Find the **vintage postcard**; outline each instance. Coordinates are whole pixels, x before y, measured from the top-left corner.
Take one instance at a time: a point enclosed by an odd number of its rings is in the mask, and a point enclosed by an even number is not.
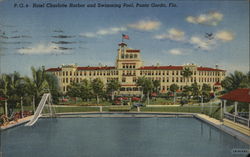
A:
[[[165,157],[180,157],[184,156],[195,157],[220,157],[249,156],[250,134],[250,97],[249,8],[249,0],[0,0],[0,123],[1,127],[0,152],[0,157],[46,157]]]

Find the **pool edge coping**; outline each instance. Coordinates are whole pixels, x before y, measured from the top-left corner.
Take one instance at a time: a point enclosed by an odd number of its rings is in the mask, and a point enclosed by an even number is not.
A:
[[[60,115],[75,115],[79,114],[92,115],[90,116],[85,116],[80,118],[84,118],[103,117],[111,117],[115,118],[124,117],[124,118],[129,117],[141,118],[152,117],[178,117],[193,116],[193,117],[198,119],[209,124],[222,131],[230,135],[247,144],[250,145],[250,137],[249,137],[238,131],[224,125],[223,126],[223,122],[221,122],[218,120],[210,117],[204,114],[194,113],[187,113],[181,112],[183,113],[173,112],[67,112],[63,113],[60,113]],[[30,117],[26,117],[18,122],[14,124],[11,124],[7,126],[1,126],[0,131],[2,131],[21,125],[28,122],[33,116],[28,116]],[[107,116],[109,114],[126,114],[127,116],[120,116],[122,115],[116,116]],[[134,116],[136,115],[144,115],[142,116]],[[108,114],[106,116],[102,116],[106,114]],[[129,116],[127,115],[131,114],[133,115]],[[158,116],[160,115],[166,115],[164,116]],[[64,117],[66,118],[71,118],[69,117]],[[63,117],[59,117],[62,118],[64,118]],[[153,116],[148,116],[151,115]]]

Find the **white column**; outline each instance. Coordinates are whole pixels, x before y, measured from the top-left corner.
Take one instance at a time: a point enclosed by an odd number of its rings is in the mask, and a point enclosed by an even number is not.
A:
[[[236,100],[234,103],[234,109],[235,107],[234,111],[235,109],[235,114],[233,115],[237,116],[238,114],[237,108],[238,104],[238,102]]]
[[[227,100],[223,100],[224,104],[223,102],[224,108],[224,113],[226,113],[227,112],[226,108],[226,104]]]
[[[222,121],[223,118],[223,101],[221,99],[220,110],[220,115]]]

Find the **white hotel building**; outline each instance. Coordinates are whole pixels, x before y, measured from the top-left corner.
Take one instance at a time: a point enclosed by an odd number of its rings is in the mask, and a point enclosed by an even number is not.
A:
[[[164,93],[168,92],[171,84],[176,84],[180,87],[180,91],[185,85],[190,85],[196,81],[198,85],[202,86],[202,84],[209,84],[212,88],[212,89],[216,88],[221,89],[221,81],[224,79],[226,71],[217,68],[203,67],[192,64],[185,65],[181,66],[172,66],[174,65],[162,66],[158,65],[152,66],[144,66],[141,57],[141,50],[132,49],[128,48],[126,43],[120,43],[117,55],[115,66],[101,66],[91,67],[89,66],[85,67],[81,67],[74,65],[63,65],[57,68],[51,68],[47,69],[47,72],[50,72],[57,76],[61,88],[64,93],[67,92],[67,88],[71,82],[80,82],[84,79],[92,80],[96,78],[100,78],[103,82],[105,84],[113,79],[118,80],[121,84],[120,91],[116,91],[120,94],[140,94],[140,87],[136,86],[136,82],[139,77],[143,77],[149,78],[153,80],[159,80],[161,85],[160,86],[160,92]],[[188,68],[192,71],[192,75],[188,78],[185,78],[181,75],[184,68]]]

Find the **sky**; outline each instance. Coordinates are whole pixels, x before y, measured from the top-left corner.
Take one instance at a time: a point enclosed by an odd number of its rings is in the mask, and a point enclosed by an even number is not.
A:
[[[31,75],[31,66],[38,67],[44,66],[47,68],[58,67],[64,64],[76,64],[79,66],[96,66],[100,63],[103,65],[114,66],[117,53],[118,45],[122,40],[122,34],[129,35],[129,40],[124,40],[128,45],[128,47],[141,50],[141,55],[145,65],[179,65],[193,63],[200,66],[213,67],[216,65],[230,73],[236,70],[247,72],[249,69],[249,0],[243,0],[236,1],[230,0],[216,1],[218,0],[208,1],[191,0],[185,1],[180,0],[172,1],[165,1],[161,0],[155,1],[110,0],[106,1],[96,0],[71,0],[66,1],[62,0],[0,0],[0,67],[1,73],[12,73],[15,71],[19,72],[23,75]],[[46,7],[34,8],[33,4],[44,4],[63,4],[70,5],[70,3],[78,4],[85,4],[85,6],[76,8],[70,7],[56,7],[58,8]],[[176,4],[176,7],[136,7],[137,3],[151,5],[151,3],[164,4],[168,6],[170,2]],[[121,7],[87,7],[86,5],[96,3],[121,5]],[[122,7],[124,3],[130,4],[133,3],[135,7]]]

